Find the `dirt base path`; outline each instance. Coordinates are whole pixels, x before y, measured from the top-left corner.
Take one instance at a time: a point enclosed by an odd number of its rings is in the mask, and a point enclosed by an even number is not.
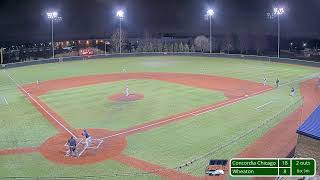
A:
[[[25,148],[9,149],[4,149],[0,150],[0,155],[9,155],[20,154],[31,153],[36,152],[38,151],[38,147],[25,147]]]

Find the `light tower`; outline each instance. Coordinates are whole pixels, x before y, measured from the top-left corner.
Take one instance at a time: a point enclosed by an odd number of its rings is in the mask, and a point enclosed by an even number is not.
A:
[[[47,16],[49,20],[50,18],[51,22],[51,37],[52,53],[52,57],[55,58],[55,54],[54,39],[54,22],[56,21],[60,21],[62,18],[58,16],[58,12],[54,11],[52,12],[47,12]]]
[[[206,15],[208,16],[210,24],[210,41],[209,39],[210,43],[210,53],[212,53],[212,16],[214,15],[214,11],[212,9],[208,9]]]
[[[278,58],[280,58],[280,16],[285,13],[285,11],[283,7],[275,7],[273,10],[273,14],[277,16],[278,22]]]
[[[124,11],[122,10],[118,10],[116,14],[116,15],[119,19],[120,22],[119,27],[120,25],[119,32],[119,38],[120,38],[119,42],[120,50],[120,55],[122,52],[122,29],[121,31],[122,25],[122,20],[124,17]]]

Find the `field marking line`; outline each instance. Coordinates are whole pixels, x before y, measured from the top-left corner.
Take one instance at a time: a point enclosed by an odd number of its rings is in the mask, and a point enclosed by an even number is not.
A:
[[[64,129],[71,135],[77,139],[78,139],[75,135],[60,122],[49,112],[36,100],[18,83],[12,76],[11,78],[11,75],[4,70],[2,71],[15,83],[17,87],[21,89],[23,91],[24,91],[27,96],[31,99],[42,109],[53,119]]]
[[[232,102],[222,106],[216,107],[218,108],[211,109],[207,111],[202,112],[194,115],[197,116],[207,113],[223,108],[237,103],[239,102],[243,102],[242,101],[250,99],[257,96],[258,95],[265,92],[272,90],[273,88],[270,87],[270,88],[259,91],[252,94],[251,96],[247,97],[245,96],[234,99],[231,99],[234,101]]]
[[[215,107],[210,107],[187,113],[182,115],[173,117],[162,121],[157,122],[144,126],[135,128],[127,131],[121,132],[108,136],[100,138],[100,140],[108,139],[114,137],[140,130],[144,129],[161,124],[171,121],[181,118],[186,117],[191,115],[196,116],[216,110],[217,110],[224,107],[235,104],[235,103],[252,98],[264,92],[266,92],[273,89],[274,88],[268,88],[252,94],[251,96],[247,97],[241,97],[234,99],[232,99],[221,104],[219,104],[223,106]],[[201,112],[201,111],[211,108],[210,110],[203,112]],[[201,113],[196,114],[194,113],[196,112],[200,112]]]
[[[266,103],[255,108],[258,112],[260,109],[261,108],[266,106],[274,102],[272,101],[270,101]]]
[[[105,140],[100,140],[100,142],[96,148],[97,150],[100,146],[104,141]]]
[[[10,105],[9,104],[5,96],[3,96],[4,102],[5,100],[6,105]]]
[[[84,148],[78,155],[79,158],[85,151],[88,147],[86,146],[84,146]]]

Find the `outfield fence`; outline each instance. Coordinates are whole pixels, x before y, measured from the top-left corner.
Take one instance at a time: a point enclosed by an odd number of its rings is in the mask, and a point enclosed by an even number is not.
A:
[[[101,54],[89,57],[75,56],[60,58],[56,58],[37,60],[28,61],[13,63],[3,64],[0,68],[12,68],[25,66],[42,64],[51,63],[58,63],[62,60],[64,61],[62,62],[75,61],[94,59],[112,58],[121,57],[133,57],[154,56],[188,56],[205,57],[228,58],[237,59],[254,60],[271,62],[280,63],[284,63],[302,65],[307,66],[320,67],[320,61],[303,60],[286,58],[282,58],[263,56],[236,54],[214,53],[208,54],[210,53],[186,52],[165,52],[167,53],[159,52],[160,53],[154,52],[144,52],[146,53],[140,52],[142,53],[133,53],[111,54],[106,54],[108,55]]]

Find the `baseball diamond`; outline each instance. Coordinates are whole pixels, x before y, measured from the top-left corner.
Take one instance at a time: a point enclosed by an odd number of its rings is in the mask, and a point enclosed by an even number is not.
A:
[[[257,157],[290,157],[297,143],[296,130],[320,102],[320,90],[317,86],[319,72],[319,68],[299,65],[222,57],[176,56],[145,56],[89,59],[84,61],[63,62],[2,69],[0,73],[0,97],[5,97],[7,103],[0,103],[0,113],[2,125],[0,147],[0,177],[95,177],[106,179],[219,179],[231,178],[227,172],[220,176],[208,176],[203,173],[211,159],[230,159],[234,157],[252,158]],[[76,140],[76,157],[70,155],[68,141],[71,136]],[[295,88],[295,96],[290,96],[291,88]],[[274,83],[279,78],[279,87]],[[83,134],[85,128],[88,134]]]

